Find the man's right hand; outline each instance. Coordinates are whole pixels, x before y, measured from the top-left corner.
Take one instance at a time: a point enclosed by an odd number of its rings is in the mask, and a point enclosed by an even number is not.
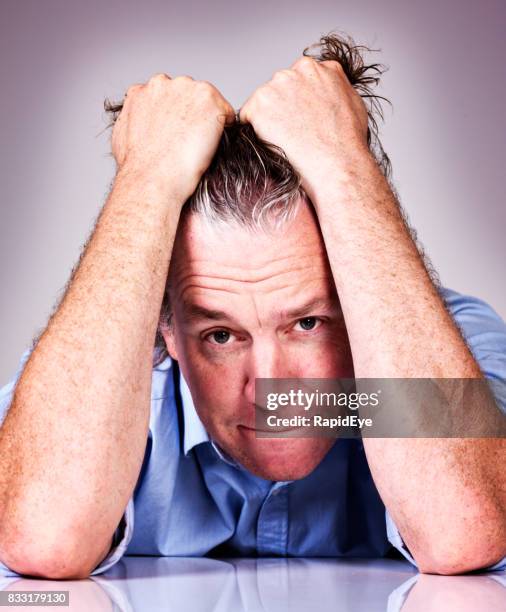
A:
[[[211,161],[226,123],[234,118],[234,111],[212,85],[185,77],[171,78],[158,74],[145,85],[131,87],[113,131],[112,146],[119,170],[104,208],[59,307],[35,347],[21,376],[7,414],[0,428],[0,561],[17,572],[49,578],[86,577],[110,549],[112,539],[135,487],[144,458],[150,418],[153,347],[180,210]]]
[[[234,109],[213,85],[205,81],[196,81],[187,76],[180,76],[173,79],[164,74],[156,74],[145,84],[133,85],[128,89],[123,108],[116,121],[112,136],[112,151],[120,170],[124,168],[128,171],[155,173],[156,177],[168,177],[172,188],[185,200],[193,193],[202,175],[209,165],[218,145],[225,124],[233,122],[235,115]]]

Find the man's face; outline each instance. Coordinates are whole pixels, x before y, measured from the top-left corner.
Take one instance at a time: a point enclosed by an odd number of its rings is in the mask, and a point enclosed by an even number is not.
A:
[[[292,480],[304,477],[318,465],[335,441],[321,437],[257,438],[255,430],[255,378],[320,378],[353,377],[353,369],[348,339],[322,238],[312,208],[303,200],[294,220],[269,233],[226,225],[211,225],[199,215],[188,215],[178,228],[170,272],[170,297],[173,310],[172,326],[164,334],[170,355],[178,361],[192,394],[196,409],[206,429],[219,446],[251,472],[268,480]]]

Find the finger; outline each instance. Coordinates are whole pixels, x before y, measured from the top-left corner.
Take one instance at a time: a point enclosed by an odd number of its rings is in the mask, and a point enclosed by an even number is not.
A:
[[[128,95],[128,94],[132,95],[133,94],[137,91],[143,87],[144,87],[144,83],[134,83],[133,85],[129,85],[131,86],[126,90],[125,95],[125,99]]]
[[[225,127],[230,127],[238,123],[237,115],[234,111],[233,115],[226,114],[223,118],[223,123]]]
[[[131,85],[127,90],[124,95],[124,99],[126,99],[128,95],[129,96],[131,97],[133,95],[138,91],[144,87],[144,84],[138,83],[135,84]]]
[[[128,103],[136,93],[144,87],[145,84],[137,83],[130,86],[124,94],[123,99],[120,103],[114,105],[110,105],[106,110],[112,112],[114,117],[114,123],[117,123],[122,116],[123,110]]]
[[[336,60],[325,60],[318,63],[325,68],[331,69],[332,71],[337,72],[342,72],[343,70],[341,63]]]
[[[218,88],[214,84],[206,80],[196,81],[198,87],[204,88],[203,90],[211,93],[219,102],[223,109],[223,113],[222,116],[224,120],[224,123],[228,125],[234,123],[236,120],[236,111],[222,94]]]
[[[148,80],[148,84],[151,84],[164,83],[168,80],[171,80],[171,78],[168,74],[164,73],[158,73],[154,75]]]
[[[283,69],[274,73],[273,77],[272,77],[271,81],[277,80],[278,81],[282,81],[294,77],[295,75],[294,71],[291,69]]]
[[[302,72],[306,73],[315,71],[318,62],[314,59],[310,57],[306,56],[302,56],[297,59],[291,66],[291,70],[294,70],[298,72]]]
[[[237,118],[237,114],[234,108],[225,100],[224,115],[224,124],[227,125],[232,125],[236,122]]]
[[[239,119],[240,123],[251,123],[250,116],[250,102],[251,98],[246,101],[246,102],[239,110],[237,114]]]

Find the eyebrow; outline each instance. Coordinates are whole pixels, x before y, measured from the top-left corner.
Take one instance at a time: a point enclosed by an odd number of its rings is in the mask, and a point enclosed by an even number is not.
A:
[[[213,309],[209,309],[194,303],[185,301],[183,304],[183,312],[184,318],[188,321],[200,320],[204,319],[217,321],[218,320],[234,320],[234,318],[224,311]],[[320,309],[337,307],[338,304],[327,298],[316,298],[302,306],[294,309],[280,311],[280,318],[287,318],[294,319],[303,318],[315,310]]]
[[[303,318],[311,313],[316,310],[325,309],[329,309],[338,305],[333,303],[333,301],[326,298],[316,298],[302,306],[291,310],[284,310],[280,313],[283,318],[292,318],[294,319]]]
[[[183,302],[183,310],[184,318],[189,321],[203,319],[217,320],[232,319],[226,312],[218,310],[205,308],[205,307],[189,302]]]

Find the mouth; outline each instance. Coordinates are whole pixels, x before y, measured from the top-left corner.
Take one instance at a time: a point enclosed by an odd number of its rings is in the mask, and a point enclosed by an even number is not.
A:
[[[251,427],[243,425],[237,425],[238,429],[245,430],[251,434],[264,434],[283,433],[287,434],[299,431],[303,428],[300,427],[292,428],[281,428],[271,427],[267,429],[260,429],[255,427]]]

